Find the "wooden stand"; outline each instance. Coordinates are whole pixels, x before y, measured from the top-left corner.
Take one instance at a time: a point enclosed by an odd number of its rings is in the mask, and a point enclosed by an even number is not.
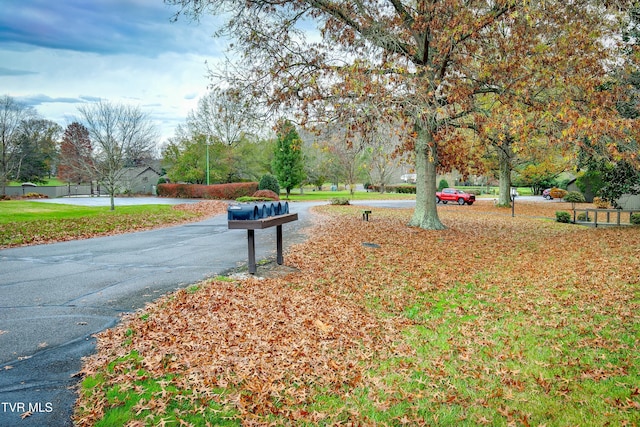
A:
[[[298,213],[286,214],[255,220],[228,220],[228,229],[246,229],[248,240],[248,265],[250,274],[255,274],[257,270],[255,255],[255,235],[254,233],[256,229],[263,229],[276,226],[277,254],[277,263],[282,266],[283,262],[282,224],[298,220]]]

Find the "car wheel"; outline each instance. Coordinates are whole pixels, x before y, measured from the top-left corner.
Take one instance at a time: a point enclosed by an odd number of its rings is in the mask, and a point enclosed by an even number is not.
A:
[[[437,195],[436,198],[436,204],[440,203],[440,199]]]
[[[460,205],[464,205],[465,203],[464,199],[463,198],[459,198],[458,200],[458,204]]]
[[[470,207],[473,203],[474,202],[467,202],[467,203]]]

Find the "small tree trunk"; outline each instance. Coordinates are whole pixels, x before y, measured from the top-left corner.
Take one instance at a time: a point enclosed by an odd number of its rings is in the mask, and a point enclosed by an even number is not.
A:
[[[505,207],[511,207],[511,165],[513,154],[511,143],[508,139],[502,145],[497,147],[499,160],[499,193],[498,206]]]

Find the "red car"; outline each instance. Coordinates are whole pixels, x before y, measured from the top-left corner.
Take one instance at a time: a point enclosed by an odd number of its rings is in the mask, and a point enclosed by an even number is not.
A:
[[[471,205],[475,202],[475,195],[457,189],[451,188],[446,188],[439,192],[436,193],[436,204],[441,202],[444,204],[448,203],[449,201],[456,202],[460,205],[466,204]]]

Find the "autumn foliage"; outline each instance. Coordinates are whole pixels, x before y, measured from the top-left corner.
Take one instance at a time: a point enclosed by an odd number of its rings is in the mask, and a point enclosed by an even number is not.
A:
[[[586,421],[591,425],[632,425],[640,419],[640,369],[638,327],[640,323],[640,234],[635,227],[596,229],[553,222],[554,210],[569,208],[569,203],[520,204],[517,217],[480,200],[473,206],[443,206],[438,209],[449,229],[434,232],[406,226],[412,211],[375,208],[371,221],[361,221],[360,206],[321,206],[308,241],[291,249],[285,261],[293,272],[282,277],[216,280],[199,283],[199,288],[178,291],[149,306],[145,311],[128,315],[120,325],[98,335],[98,352],[84,363],[85,384],[96,384],[82,391],[75,419],[80,426],[89,426],[123,403],[113,399],[113,392],[124,390],[137,395],[146,391],[141,381],[155,379],[158,389],[148,398],[138,400],[129,417],[157,425],[161,419],[184,421],[197,414],[203,425],[233,421],[215,414],[221,413],[245,425],[442,425],[577,425]],[[174,410],[176,403],[192,402],[187,409]]]

